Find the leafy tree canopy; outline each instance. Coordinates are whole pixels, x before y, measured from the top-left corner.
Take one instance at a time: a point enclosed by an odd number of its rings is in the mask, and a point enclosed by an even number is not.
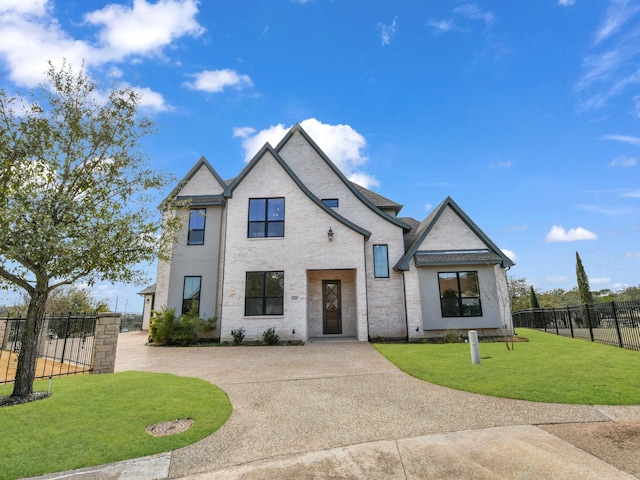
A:
[[[145,156],[140,149],[141,138],[155,131],[153,122],[139,112],[140,95],[131,88],[112,88],[106,95],[99,92],[97,85],[82,68],[77,72],[64,61],[60,68],[50,67],[46,73],[47,83],[27,96],[9,94],[0,89],[0,277],[3,285],[21,288],[29,299],[26,328],[18,363],[14,395],[22,396],[31,392],[38,333],[49,294],[58,287],[80,282],[91,284],[97,281],[140,282],[146,277],[140,265],[167,255],[168,238],[174,236],[177,226],[169,219],[163,231],[157,212],[149,209],[150,192],[155,193],[174,180],[147,166]]]

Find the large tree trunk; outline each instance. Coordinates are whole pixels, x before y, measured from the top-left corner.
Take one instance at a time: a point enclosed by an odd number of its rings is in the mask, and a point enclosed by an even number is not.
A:
[[[24,398],[33,393],[33,385],[38,355],[38,341],[44,321],[45,306],[49,292],[46,286],[38,285],[32,294],[28,309],[25,328],[22,335],[14,386],[12,396]]]

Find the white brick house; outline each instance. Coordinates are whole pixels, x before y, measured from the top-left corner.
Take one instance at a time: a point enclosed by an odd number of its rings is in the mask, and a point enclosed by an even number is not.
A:
[[[344,336],[366,341],[372,338],[418,338],[443,335],[445,331],[475,329],[487,336],[512,327],[505,271],[514,263],[479,229],[451,198],[447,198],[422,222],[397,216],[402,206],[353,183],[344,176],[299,125],[294,126],[274,149],[267,143],[235,178],[225,183],[206,159],[201,158],[171,194],[190,202],[180,213],[184,216],[185,229],[174,245],[171,262],[159,262],[155,290],[155,308],[174,308],[179,315],[197,300],[201,318],[216,317],[221,341],[231,340],[231,330],[244,328],[247,340],[258,340],[264,331],[273,326],[281,339],[306,341],[311,338]]]

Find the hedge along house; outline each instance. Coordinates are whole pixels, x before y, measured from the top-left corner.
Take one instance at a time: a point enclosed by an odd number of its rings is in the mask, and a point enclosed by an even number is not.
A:
[[[225,183],[205,158],[200,159],[168,198],[188,201],[189,207],[176,212],[184,217],[184,231],[174,244],[170,262],[159,261],[155,292],[155,307],[174,308],[179,315],[196,302],[201,318],[216,317],[220,341],[232,340],[231,330],[244,328],[247,340],[258,340],[264,331],[273,327],[282,340],[306,341],[317,337],[349,337],[364,341],[374,338],[416,339],[443,335],[445,331],[477,329],[481,335],[496,335],[512,328],[505,270],[514,264],[450,198],[445,199],[423,222],[397,216],[402,206],[349,181],[298,124],[294,126],[274,149],[267,143],[235,178]]]

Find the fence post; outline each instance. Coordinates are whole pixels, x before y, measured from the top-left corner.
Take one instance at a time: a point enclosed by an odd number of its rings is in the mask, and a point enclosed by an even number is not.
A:
[[[553,318],[556,332],[556,335],[559,335],[559,331],[557,322],[556,313],[555,307],[552,307]]]
[[[571,316],[571,312],[569,306],[566,307],[567,311],[568,321],[571,333],[571,337],[574,338],[575,338],[574,333],[572,321]]]
[[[614,301],[611,301],[611,306],[617,334],[618,335],[619,345],[622,348],[624,348],[624,344],[621,332],[617,314],[615,303]]]
[[[94,341],[94,346],[92,354],[91,366],[93,374],[108,373],[113,373],[115,368],[115,360],[118,336],[120,327],[120,313],[103,313],[98,315],[98,319],[96,323]]]
[[[595,341],[594,336],[591,319],[589,307],[589,305],[585,303],[584,305],[586,312],[589,329],[591,340],[593,342]]]

